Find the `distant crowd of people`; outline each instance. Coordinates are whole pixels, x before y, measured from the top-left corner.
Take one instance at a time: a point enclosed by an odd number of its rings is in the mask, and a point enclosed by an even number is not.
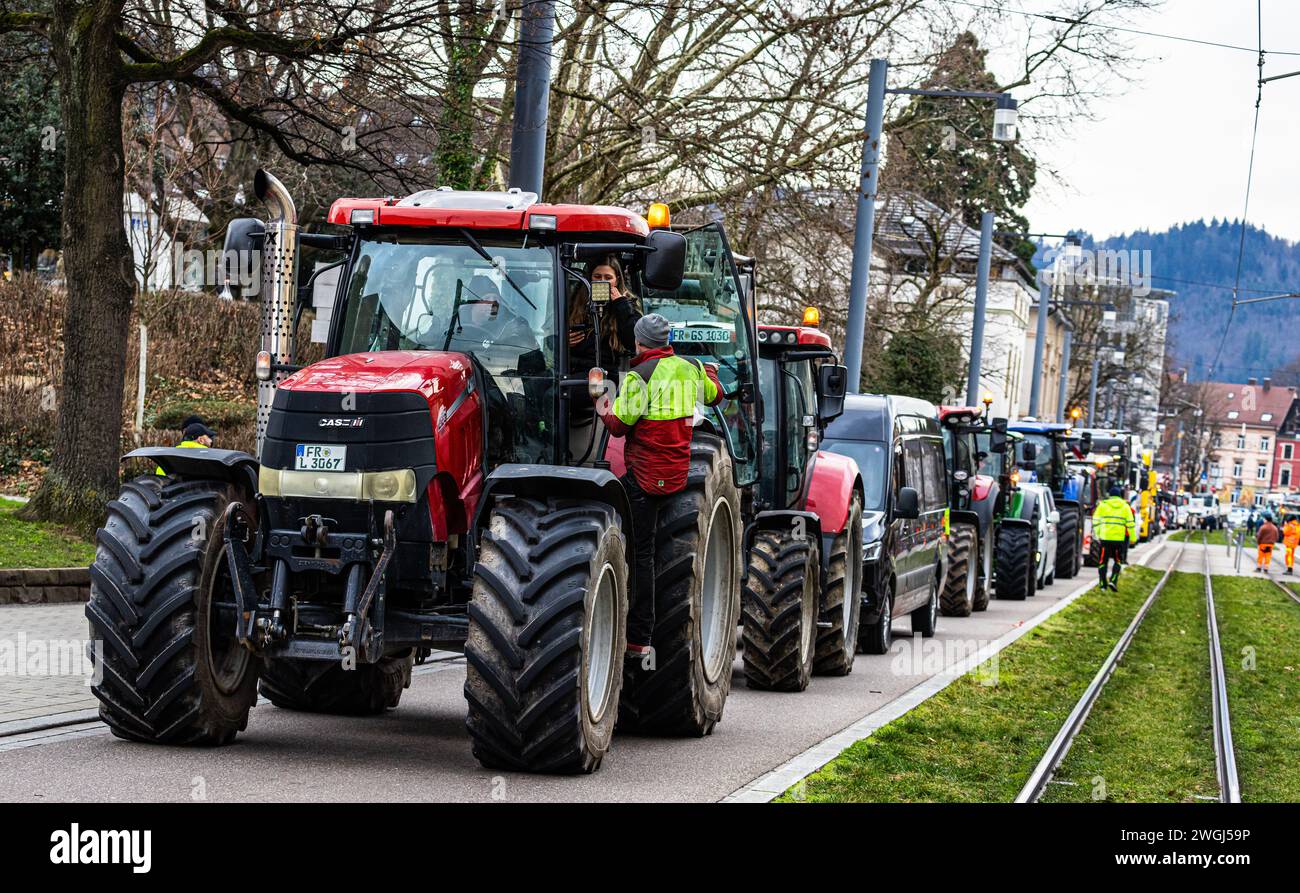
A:
[[[1280,529],[1273,511],[1252,509],[1247,518],[1245,526],[1248,534],[1254,538],[1257,545],[1257,555],[1256,572],[1270,573],[1272,554],[1280,541],[1284,548],[1285,574],[1294,574],[1295,551],[1300,544],[1300,518],[1293,514],[1286,515]]]

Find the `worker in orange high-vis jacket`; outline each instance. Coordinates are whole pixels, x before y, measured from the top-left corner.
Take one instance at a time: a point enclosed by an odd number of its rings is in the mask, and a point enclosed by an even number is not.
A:
[[[1297,546],[1300,545],[1300,522],[1295,515],[1288,515],[1282,530],[1282,538],[1285,549],[1286,574],[1293,574],[1295,554]]]
[[[1258,550],[1256,572],[1269,573],[1272,553],[1280,537],[1280,533],[1270,514],[1266,512],[1261,514],[1262,522],[1255,534]]]
[[[627,655],[634,658],[649,655],[655,619],[655,543],[660,507],[672,496],[685,488],[690,467],[692,424],[697,401],[714,406],[724,398],[714,365],[677,356],[669,344],[670,324],[664,316],[653,313],[642,317],[634,324],[635,355],[611,408],[598,399],[597,412],[612,436],[624,436],[627,472],[623,480],[632,511],[636,590],[630,601],[627,626]]]

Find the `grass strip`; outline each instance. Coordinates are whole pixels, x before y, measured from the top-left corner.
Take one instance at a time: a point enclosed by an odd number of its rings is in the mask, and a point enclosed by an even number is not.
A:
[[[1013,799],[1107,655],[1163,572],[1132,566],[1123,572],[1118,594],[1093,589],[1006,648],[991,660],[901,717],[849,747],[833,761],[787,791],[779,802],[1009,802]]]
[[[0,499],[0,568],[36,568],[88,566],[94,560],[95,548],[93,543],[60,526],[41,522],[22,521],[15,514],[23,504],[15,501]]]
[[[1215,577],[1213,583],[1223,653],[1238,770],[1243,799],[1248,802],[1300,802],[1300,699],[1300,607],[1267,581],[1245,577]]]
[[[1214,760],[1208,642],[1203,575],[1176,572],[1153,605],[1120,664],[1103,691],[1043,798],[1043,802],[1194,802],[1218,799],[1218,787]]]

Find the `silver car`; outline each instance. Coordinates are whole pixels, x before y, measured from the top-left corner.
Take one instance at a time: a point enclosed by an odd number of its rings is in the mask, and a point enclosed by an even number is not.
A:
[[[1030,513],[1029,520],[1037,519],[1036,553],[1036,586],[1041,589],[1055,581],[1058,529],[1060,515],[1055,503],[1054,497],[1049,487],[1038,483],[1021,483],[1020,488],[1027,496],[1032,495],[1035,504],[1031,508],[1027,503],[1024,510]]]

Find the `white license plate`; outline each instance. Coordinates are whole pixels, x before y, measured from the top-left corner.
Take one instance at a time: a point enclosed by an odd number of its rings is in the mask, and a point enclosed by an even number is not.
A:
[[[346,451],[346,446],[311,444],[298,444],[296,448],[295,461],[295,470],[322,471],[343,471],[345,467]]]

